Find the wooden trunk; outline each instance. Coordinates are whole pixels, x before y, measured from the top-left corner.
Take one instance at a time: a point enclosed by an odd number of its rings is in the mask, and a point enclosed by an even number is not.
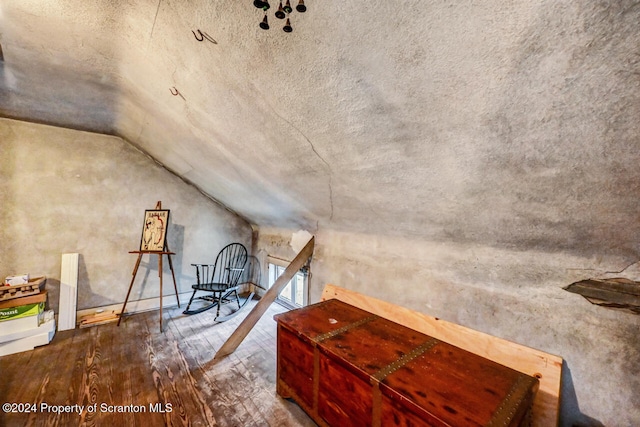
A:
[[[337,300],[330,300],[274,316],[278,323],[277,376],[277,391],[280,396],[293,399],[321,426],[527,426],[534,395],[538,387],[537,379]]]

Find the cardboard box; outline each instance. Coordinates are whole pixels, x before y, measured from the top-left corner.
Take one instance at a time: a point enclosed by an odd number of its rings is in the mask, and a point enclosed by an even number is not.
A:
[[[9,335],[5,335],[4,338],[14,338],[4,342],[0,337],[0,356],[3,356],[20,352],[32,350],[36,347],[48,344],[53,338],[55,334],[55,320],[52,312],[47,312],[51,314],[43,324],[36,328],[16,334]]]
[[[0,301],[0,309],[3,309],[16,307],[30,304],[46,302],[47,295],[47,291],[42,291],[39,293],[34,295],[26,296]]]
[[[4,323],[0,324],[0,344],[32,336],[41,334],[48,331],[48,328],[52,325],[49,323],[54,317],[54,313],[52,310],[48,310],[40,316],[41,323],[36,326],[36,323],[33,318],[24,318],[12,321],[8,321]],[[13,324],[21,322],[25,323],[21,327],[14,326],[10,327],[4,327],[8,324]]]
[[[44,288],[46,281],[46,277],[31,278],[27,284],[10,286],[0,286],[0,301],[6,301],[11,299],[20,298],[26,296],[39,294]]]
[[[45,321],[47,312],[42,311],[46,302],[47,292],[43,291],[38,294],[25,297],[16,298],[4,301],[0,301],[0,311],[5,313],[4,319],[0,320],[0,342],[3,342],[1,338],[8,334],[21,332],[36,329]],[[37,306],[37,313],[26,316],[12,315],[6,314],[14,311],[18,312],[24,309],[21,307],[32,307]]]
[[[19,275],[15,275],[6,277],[5,281],[5,285],[11,286],[27,284],[29,281],[29,274],[21,274]]]
[[[41,315],[43,313],[45,306],[44,301],[39,303],[35,303],[0,309],[0,322],[10,321],[26,317],[37,316]]]
[[[37,328],[41,323],[41,316],[30,316],[13,320],[9,320],[0,322],[0,335],[2,335],[29,330]]]

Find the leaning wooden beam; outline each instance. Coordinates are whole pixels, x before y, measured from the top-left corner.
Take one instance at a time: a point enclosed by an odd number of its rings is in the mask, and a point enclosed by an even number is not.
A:
[[[563,358],[556,356],[436,318],[327,283],[323,291],[322,300],[334,298],[428,335],[521,372],[537,377],[541,383],[533,404],[532,427],[541,427],[556,426],[558,422],[560,398],[561,375]]]
[[[238,327],[217,352],[213,360],[216,361],[234,352],[283,289],[300,269],[305,265],[308,259],[312,256],[314,248],[314,238],[312,237],[302,250],[296,256],[282,274],[278,278],[274,284],[265,294]]]

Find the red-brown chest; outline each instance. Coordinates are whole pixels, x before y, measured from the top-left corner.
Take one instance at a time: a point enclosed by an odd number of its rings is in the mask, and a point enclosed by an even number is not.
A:
[[[292,397],[319,425],[345,426],[525,426],[539,380],[337,300],[329,300],[297,310],[275,316],[278,324],[277,392],[283,397]]]

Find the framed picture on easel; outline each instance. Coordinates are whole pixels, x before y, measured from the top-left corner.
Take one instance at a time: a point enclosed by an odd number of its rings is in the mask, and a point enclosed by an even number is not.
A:
[[[169,217],[169,210],[146,210],[145,214],[140,246],[140,251],[151,252],[159,252],[163,251],[166,245],[166,234]]]

